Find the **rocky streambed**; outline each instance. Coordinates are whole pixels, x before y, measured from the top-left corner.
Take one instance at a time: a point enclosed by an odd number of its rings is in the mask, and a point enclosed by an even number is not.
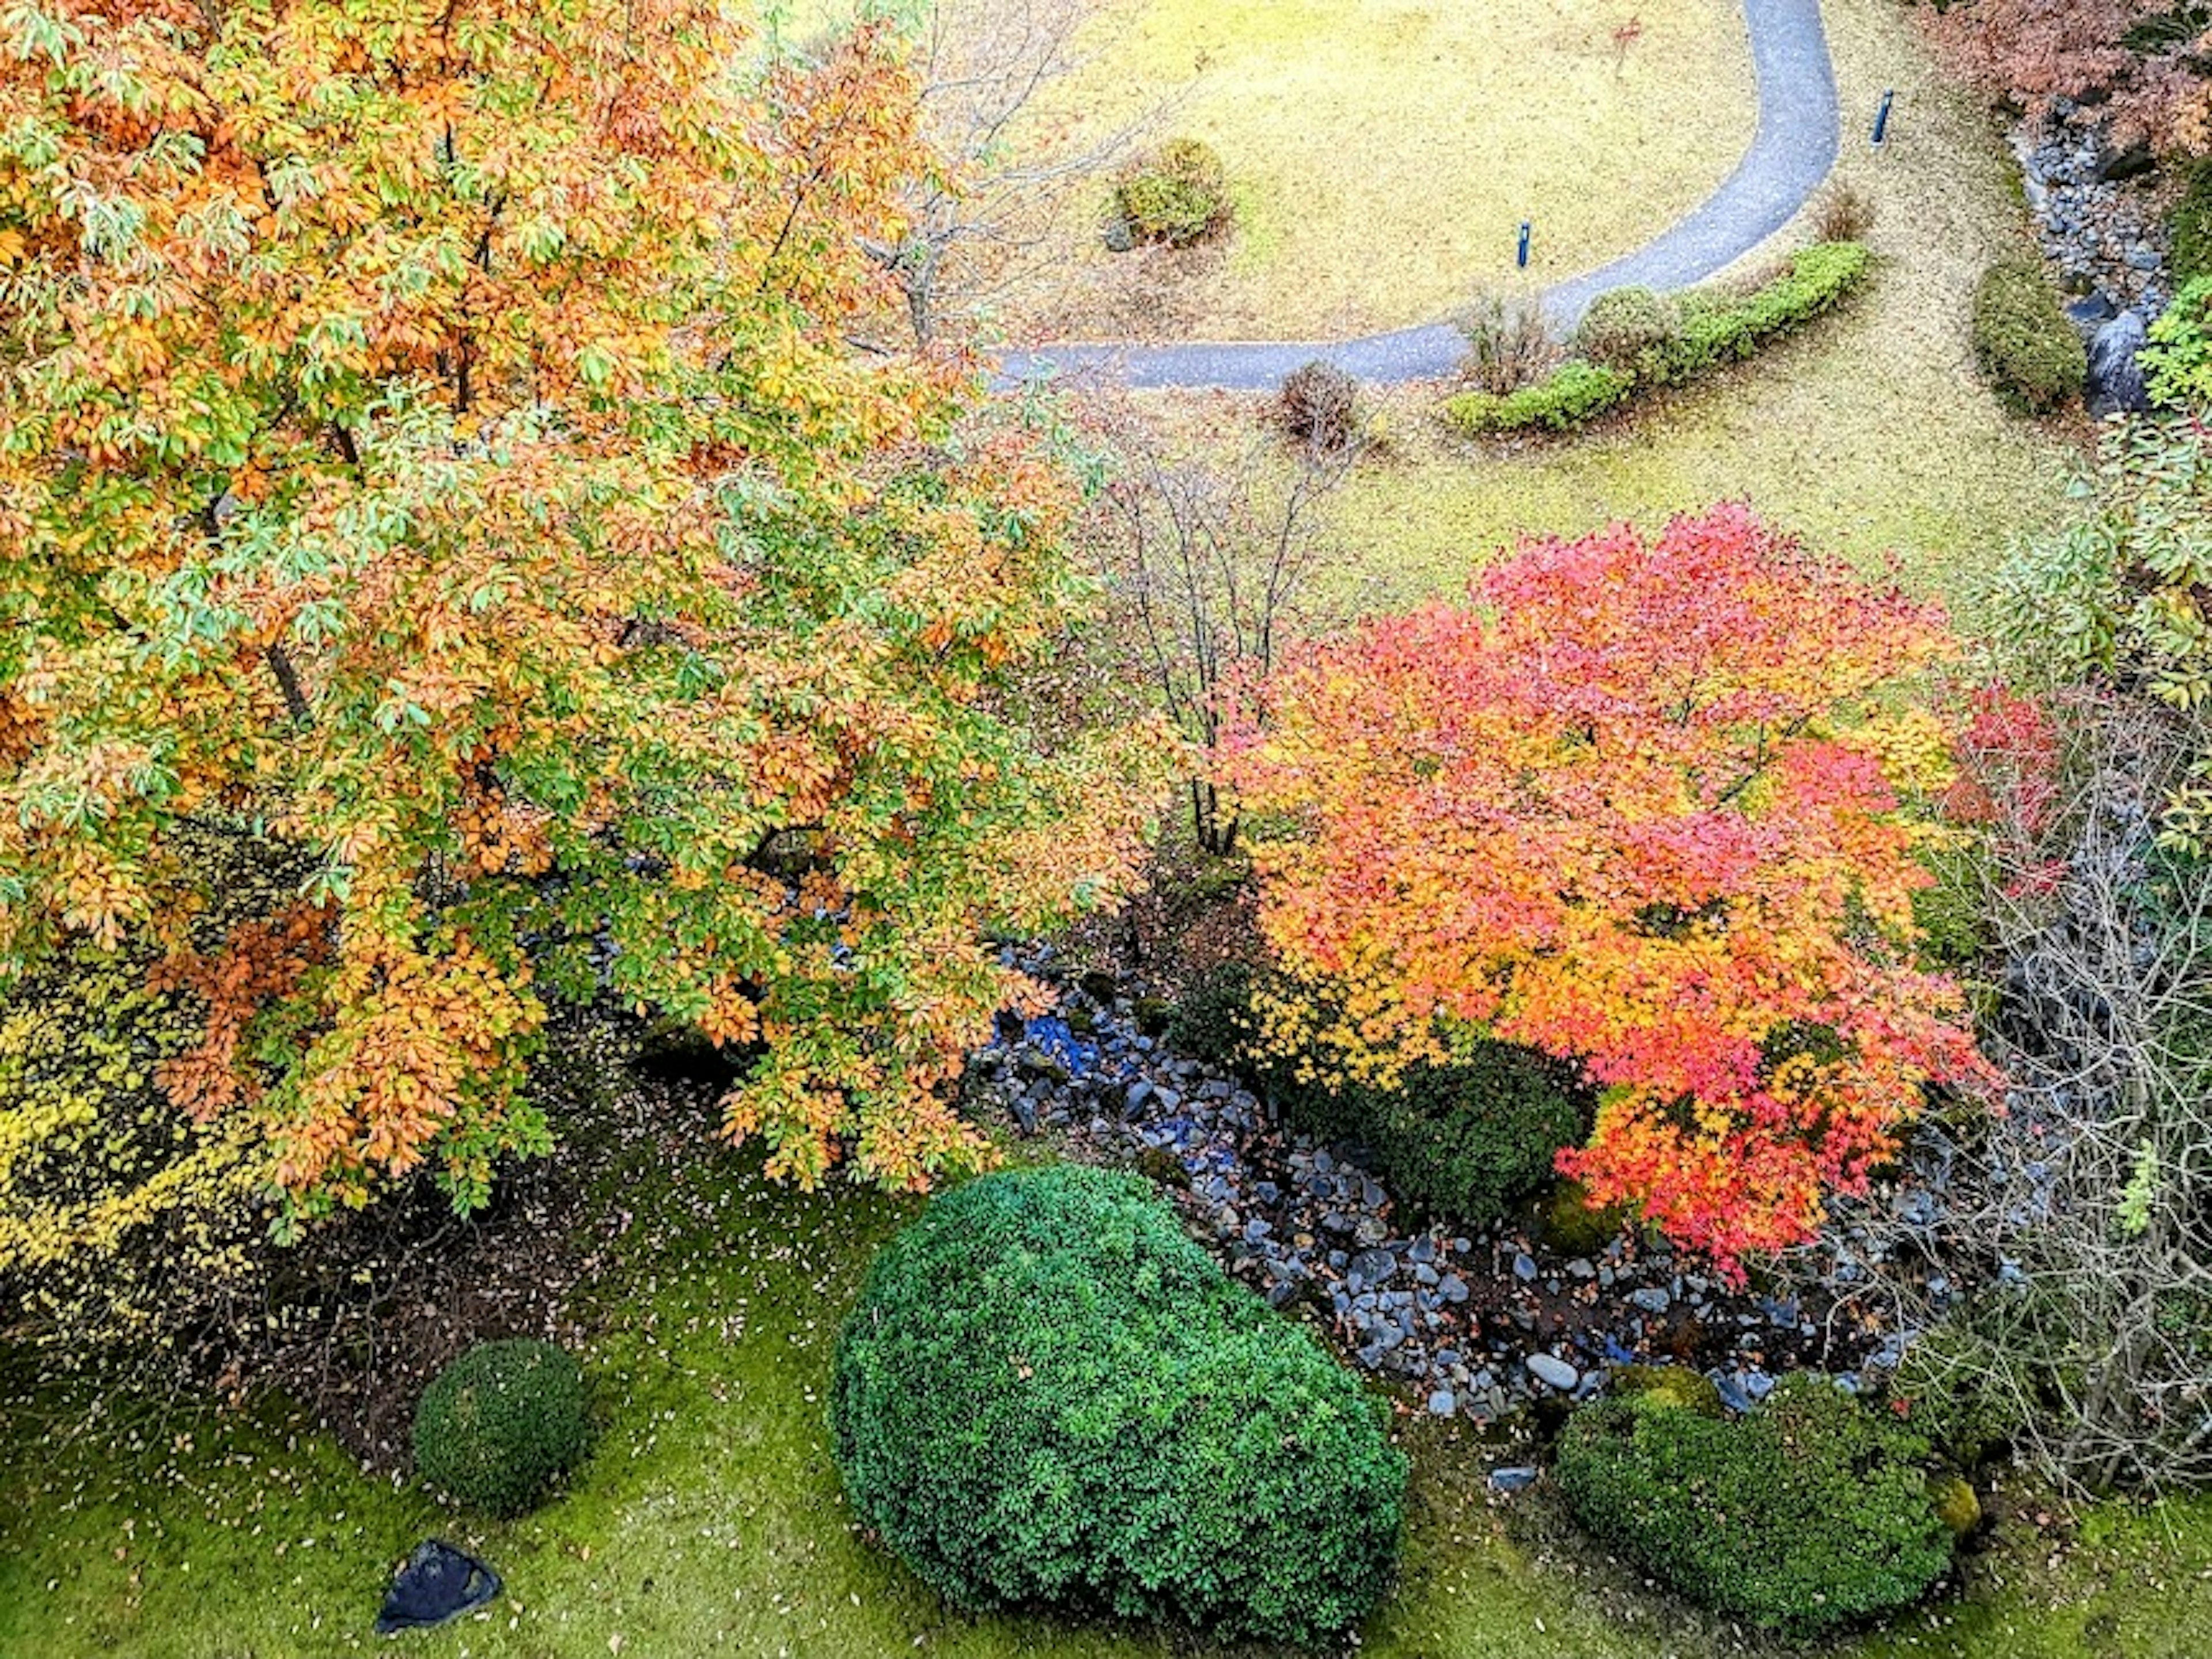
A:
[[[1138,1000],[1091,976],[1062,987],[1059,1010],[1044,1018],[1002,1018],[997,1040],[974,1056],[978,1110],[1003,1111],[1022,1133],[1058,1137],[1072,1155],[1141,1170],[1171,1193],[1195,1236],[1275,1307],[1310,1312],[1352,1363],[1410,1391],[1430,1413],[1496,1425],[1539,1401],[1583,1399],[1603,1389],[1611,1370],[1627,1364],[1683,1363],[1709,1376],[1731,1408],[1749,1409],[1785,1370],[1820,1368],[1856,1387],[1863,1366],[1894,1360],[1897,1338],[1851,1302],[1850,1240],[1833,1249],[1842,1283],[1799,1274],[1788,1285],[1741,1290],[1632,1231],[1609,1231],[1576,1214],[1562,1227],[1540,1206],[1486,1229],[1410,1214],[1357,1145],[1322,1142],[1283,1125],[1267,1103],[1229,1073],[1175,1053]],[[1050,958],[1024,958],[1026,970],[1052,978]]]

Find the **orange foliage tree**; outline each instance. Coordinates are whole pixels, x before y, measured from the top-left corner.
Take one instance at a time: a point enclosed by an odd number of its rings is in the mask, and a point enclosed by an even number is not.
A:
[[[1947,733],[1928,715],[1885,714],[1884,691],[1947,654],[1945,626],[1935,609],[1864,587],[1733,506],[1643,536],[1624,526],[1576,541],[1530,541],[1477,579],[1471,605],[1437,605],[1310,650],[1261,690],[1223,757],[1254,833],[1265,935],[1298,994],[1273,1009],[1273,1024],[1322,1046],[1351,1074],[1385,1082],[1408,1060],[1441,1058],[1455,1028],[1475,1028],[1580,1062],[1602,1094],[1594,1138],[1560,1158],[1600,1204],[1632,1200],[1665,1232],[1735,1272],[1741,1257],[1806,1237],[1829,1190],[1857,1188],[1916,1109],[1924,1084],[1983,1078],[1954,985],[1913,967],[1916,825],[1899,788],[1925,799],[1943,783]]]
[[[550,996],[615,1000],[678,1018],[754,1058],[726,1106],[730,1134],[765,1138],[775,1171],[811,1183],[842,1158],[877,1181],[912,1185],[983,1150],[948,1102],[963,1052],[1019,984],[981,939],[1109,896],[1127,877],[1142,778],[1129,746],[1042,742],[1009,713],[1008,683],[1066,628],[1083,595],[1061,550],[1073,488],[1047,437],[980,404],[974,367],[954,354],[871,356],[854,348],[890,297],[862,246],[896,239],[901,185],[921,169],[912,80],[884,34],[865,29],[817,64],[779,63],[719,0],[32,0],[0,25],[0,966],[20,975],[62,949],[154,936],[173,953],[163,981],[205,999],[207,1041],[162,1073],[185,1109],[255,1115],[296,1217],[427,1165],[465,1208],[483,1201],[498,1158],[547,1142],[525,1079]],[[263,838],[313,873],[276,912],[217,938],[180,828]]]

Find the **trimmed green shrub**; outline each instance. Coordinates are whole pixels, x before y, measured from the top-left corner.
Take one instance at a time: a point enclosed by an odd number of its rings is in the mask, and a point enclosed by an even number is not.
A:
[[[2184,192],[2173,209],[2168,222],[2172,240],[2169,264],[2176,284],[2184,285],[2212,276],[2212,156],[2197,161],[2189,171]]]
[[[1626,1205],[1592,1206],[1587,1189],[1580,1182],[1563,1179],[1556,1182],[1539,1207],[1536,1218],[1540,1239],[1547,1248],[1568,1256],[1593,1255],[1605,1248],[1636,1218],[1633,1206]]]
[[[1667,352],[1678,343],[1682,328],[1681,305],[1677,298],[1638,285],[1602,291],[1591,302],[1575,333],[1574,348],[1581,357],[1601,367],[1626,372],[1645,378],[1658,378]]]
[[[1463,392],[1449,399],[1445,405],[1447,417],[1461,432],[1475,434],[1516,431],[1540,426],[1559,431],[1582,425],[1625,403],[1636,385],[1633,374],[1571,359],[1544,380],[1503,396],[1480,391]]]
[[[584,1377],[575,1358],[552,1344],[520,1339],[483,1343],[465,1352],[430,1382],[418,1405],[413,1428],[413,1448],[418,1471],[427,1481],[462,1503],[498,1516],[515,1516],[532,1507],[554,1481],[574,1468],[589,1449],[591,1436]]]
[[[1692,290],[1680,296],[1681,327],[1674,343],[1662,352],[1655,379],[1671,384],[1684,384],[1729,362],[1748,357],[1764,343],[1833,309],[1869,274],[1872,255],[1863,244],[1843,242],[1816,244],[1795,253],[1776,276],[1745,293]]]
[[[1445,417],[1458,431],[1473,435],[1543,427],[1561,430],[1584,423],[1626,403],[1638,386],[1683,384],[1729,362],[1749,356],[1765,342],[1836,307],[1873,268],[1870,252],[1856,242],[1823,242],[1799,251],[1770,281],[1743,293],[1692,290],[1670,297],[1638,289],[1613,289],[1595,300],[1576,340],[1582,355],[1565,362],[1547,380],[1513,392],[1468,391],[1446,401]]]
[[[1115,210],[1135,240],[1184,247],[1202,240],[1226,224],[1231,213],[1225,170],[1218,154],[1201,140],[1181,138],[1170,141],[1122,173],[1114,187]]]
[[[2040,261],[2030,256],[1997,261],[1986,270],[1975,293],[1972,335],[1978,362],[2003,402],[2018,411],[2034,413],[2048,411],[2081,393],[2087,374],[2087,352]]]
[[[1402,1518],[1407,1464],[1387,1440],[1385,1409],[1312,1338],[1225,1277],[1135,1176],[1061,1164],[985,1176],[940,1195],[880,1254],[840,1340],[830,1409],[836,1456],[855,1510],[920,1576],[958,1606],[1038,1605],[1172,1621],[1222,1632],[1308,1643],[1339,1632],[1364,1613],[1388,1588]]]
[[[2161,407],[2188,410],[2212,407],[2212,277],[2203,277],[2187,283],[2149,327],[2148,343],[2138,356],[2150,398]]]
[[[1387,1091],[1346,1082],[1334,1090],[1276,1082],[1271,1091],[1291,1122],[1311,1133],[1364,1143],[1396,1196],[1422,1209],[1480,1226],[1499,1218],[1517,1200],[1553,1182],[1558,1149],[1583,1141],[1590,1128],[1595,1104],[1571,1068],[1535,1050],[1479,1039],[1469,1053],[1448,1065],[1410,1066],[1398,1088]]]
[[[1557,1477],[1575,1516],[1597,1537],[1691,1600],[1763,1626],[1806,1635],[1911,1604],[1948,1571],[1954,1541],[1929,1492],[1926,1441],[1881,1419],[1825,1378],[1801,1373],[1781,1381],[1761,1409],[1739,1420],[1718,1420],[1644,1397],[1600,1400],[1577,1411],[1559,1443]]]
[[[1723,1404],[1717,1385],[1708,1376],[1686,1365],[1676,1364],[1628,1364],[1611,1370],[1608,1384],[1611,1397],[1624,1401],[1640,1401],[1647,1407],[1686,1411],[1717,1420],[1723,1416]]]

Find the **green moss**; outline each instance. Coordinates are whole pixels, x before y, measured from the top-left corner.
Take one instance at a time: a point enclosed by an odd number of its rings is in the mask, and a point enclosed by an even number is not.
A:
[[[2021,256],[2002,259],[1990,266],[1976,292],[1972,316],[1972,335],[1977,360],[1993,386],[2008,404],[2026,413],[2045,413],[2079,396],[2087,374],[2086,350],[2039,258]]]
[[[1614,1398],[1641,1401],[1649,1407],[1685,1411],[1715,1419],[1723,1416],[1723,1403],[1718,1387],[1709,1377],[1683,1364],[1633,1364],[1616,1368],[1610,1373],[1609,1393]]]

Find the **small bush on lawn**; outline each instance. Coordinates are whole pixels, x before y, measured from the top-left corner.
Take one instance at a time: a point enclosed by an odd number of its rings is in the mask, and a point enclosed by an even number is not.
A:
[[[1272,1091],[1291,1122],[1311,1133],[1359,1142],[1368,1148],[1396,1197],[1427,1211],[1482,1226],[1501,1218],[1516,1201],[1555,1181],[1554,1157],[1560,1147],[1581,1143],[1590,1129],[1594,1103],[1571,1067],[1538,1052],[1504,1043],[1477,1040],[1470,1052],[1448,1064],[1409,1066],[1398,1087],[1386,1091],[1346,1080],[1332,1091],[1319,1085],[1280,1085]]]
[[[1976,291],[1972,320],[1973,349],[1984,373],[2007,405],[2025,412],[2041,414],[2080,394],[2087,373],[2086,349],[2039,260],[2030,256],[2002,260],[1987,269]]]
[[[1679,340],[1682,326],[1681,306],[1676,298],[1638,285],[1603,291],[1592,301],[1577,331],[1573,344],[1578,355],[1594,364],[1650,378],[1656,377],[1667,353]]]
[[[1231,210],[1224,168],[1217,153],[1201,140],[1172,139],[1124,172],[1115,185],[1114,209],[1135,240],[1184,247],[1202,240],[1228,223]]]
[[[1317,359],[1296,369],[1285,378],[1276,398],[1276,421],[1286,437],[1313,457],[1326,459],[1342,455],[1355,447],[1364,435],[1364,421],[1360,409],[1358,381],[1349,373],[1336,365]]]
[[[1501,398],[1540,381],[1559,365],[1563,354],[1536,300],[1491,294],[1480,296],[1453,319],[1468,346],[1461,364],[1461,373],[1475,391]]]
[[[591,1438],[584,1379],[575,1359],[556,1346],[533,1340],[484,1342],[467,1351],[440,1373],[423,1392],[414,1422],[413,1445],[417,1468],[425,1480],[463,1504],[501,1516],[515,1516],[531,1508],[555,1480],[574,1467],[588,1449]]]
[[[1820,191],[1812,204],[1812,223],[1816,241],[1822,243],[1861,243],[1871,230],[1876,216],[1874,198],[1856,185],[1833,180]]]
[[[854,1507],[920,1576],[958,1605],[1038,1605],[1167,1620],[1220,1632],[1308,1643],[1337,1633],[1371,1607],[1389,1582],[1402,1516],[1407,1463],[1387,1441],[1384,1409],[1309,1335],[1227,1279],[1133,1176],[1063,1165],[988,1176],[940,1195],[880,1255],[841,1337],[831,1403],[836,1456]]]
[[[1458,394],[1446,403],[1447,419],[1463,434],[1480,434],[1516,431],[1540,426],[1559,431],[1580,426],[1625,404],[1637,383],[1633,374],[1571,359],[1546,380],[1502,397],[1478,391]]]
[[[1954,1540],[1929,1495],[1926,1441],[1879,1417],[1825,1378],[1801,1373],[1781,1382],[1760,1410],[1737,1420],[1716,1420],[1653,1395],[1597,1401],[1577,1412],[1560,1440],[1557,1468],[1561,1488],[1577,1518],[1597,1537],[1691,1600],[1763,1626],[1806,1635],[1911,1604],[1948,1570]]]
[[[2184,285],[2212,276],[2212,156],[2197,161],[2189,172],[2184,193],[2173,209],[2168,223],[2172,234],[2171,268],[2175,283]]]
[[[2161,407],[2187,410],[2212,407],[2212,276],[2189,282],[2149,327],[2148,343],[2139,357],[2151,399]]]

